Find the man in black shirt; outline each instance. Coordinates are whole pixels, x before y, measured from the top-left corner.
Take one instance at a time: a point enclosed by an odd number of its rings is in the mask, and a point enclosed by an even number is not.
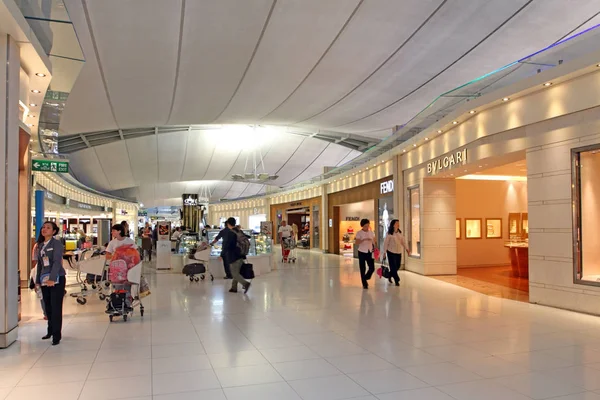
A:
[[[234,227],[236,223],[235,218],[229,218],[226,223],[228,229],[223,231],[223,242],[221,255],[225,263],[226,262],[230,268],[232,276],[232,288],[228,291],[233,293],[237,292],[238,282],[241,283],[245,293],[247,292],[250,286],[250,282],[246,280],[241,276],[240,271],[245,258],[240,252],[237,243],[238,239],[236,233],[240,231]]]
[[[224,246],[223,247],[222,245],[221,258],[222,258],[225,272],[225,279],[232,279],[232,276],[229,262],[228,262],[226,257],[224,257],[224,250],[223,252]],[[227,224],[226,224],[225,228],[221,230],[217,236],[215,238],[210,244],[212,247],[219,239],[223,238],[223,245],[225,244],[225,237],[230,230]]]

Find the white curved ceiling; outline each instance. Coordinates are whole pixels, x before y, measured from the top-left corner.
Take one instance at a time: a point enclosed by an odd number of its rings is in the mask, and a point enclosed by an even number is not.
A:
[[[235,123],[280,125],[381,138],[389,134],[394,126],[404,124],[441,93],[545,47],[566,36],[599,22],[600,0],[218,0],[65,0],[87,60],[68,100],[59,128],[66,134],[156,126]],[[117,189],[193,179],[198,171],[207,170],[202,179],[223,179],[231,168],[234,156],[219,148],[217,162],[208,163],[197,154],[181,154],[191,140],[184,134],[174,134],[168,137],[109,144],[106,149],[83,150],[72,155],[76,175],[101,189]],[[336,146],[332,145],[316,161],[299,155],[286,162],[283,154],[272,155],[272,168],[295,169],[297,177],[287,172],[289,182],[310,178],[310,174],[335,161],[326,159]],[[83,155],[99,151],[106,157],[126,156],[124,148],[130,149],[129,157],[108,163],[131,168],[117,178],[76,162],[87,158]],[[326,143],[306,139],[306,149],[317,154]],[[165,150],[165,156],[139,160],[142,155],[156,153],[157,149]],[[191,146],[200,146],[203,139],[194,137]],[[239,189],[230,183],[229,197]],[[173,158],[185,159],[183,166]],[[241,194],[250,194],[250,187]]]

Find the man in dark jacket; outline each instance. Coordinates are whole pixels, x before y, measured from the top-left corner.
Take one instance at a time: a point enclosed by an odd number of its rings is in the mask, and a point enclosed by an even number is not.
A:
[[[239,229],[235,228],[236,224],[235,218],[230,217],[226,223],[228,229],[223,231],[223,242],[221,255],[224,261],[229,265],[232,276],[232,286],[229,292],[236,293],[238,286],[238,282],[241,283],[245,294],[250,287],[251,283],[243,278],[240,273],[241,267],[244,261],[245,256],[241,254],[237,244],[237,236],[240,232]]]
[[[226,257],[223,256],[223,247],[222,246],[221,257],[223,261],[223,262],[225,273],[225,279],[232,279],[232,276],[229,262],[228,262]],[[212,246],[219,240],[223,238],[223,242],[225,237],[230,230],[227,224],[224,229],[222,229],[212,242],[209,244]],[[235,223],[234,221],[234,225],[235,227]]]

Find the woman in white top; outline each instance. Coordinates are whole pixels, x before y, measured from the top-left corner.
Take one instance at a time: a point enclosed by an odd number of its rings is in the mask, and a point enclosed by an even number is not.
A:
[[[358,254],[362,285],[364,289],[368,289],[368,280],[370,280],[375,269],[374,263],[373,252],[376,247],[375,235],[373,231],[370,230],[370,221],[367,219],[361,219],[360,224],[362,229],[358,231],[355,237],[355,245],[358,246]],[[369,267],[368,273],[366,270],[366,263]]]
[[[112,225],[111,232],[113,239],[109,243],[106,249],[106,259],[110,261],[116,249],[122,246],[127,245],[133,245],[134,248],[138,248],[134,240],[129,237],[125,237],[125,228],[120,224]]]
[[[400,279],[398,273],[400,267],[402,254],[405,249],[410,254],[404,237],[399,229],[399,222],[397,219],[393,219],[390,224],[384,243],[383,250],[383,258],[387,257],[390,269],[390,275],[389,282],[392,283],[392,277],[394,280],[396,286],[399,286]]]

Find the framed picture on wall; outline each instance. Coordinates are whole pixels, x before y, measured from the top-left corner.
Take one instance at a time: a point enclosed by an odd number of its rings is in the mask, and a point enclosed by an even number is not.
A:
[[[482,239],[482,218],[465,218],[465,239]]]
[[[456,239],[461,239],[462,235],[461,234],[461,218],[457,218],[456,221]]]
[[[502,238],[502,219],[500,218],[486,218],[486,238]]]

